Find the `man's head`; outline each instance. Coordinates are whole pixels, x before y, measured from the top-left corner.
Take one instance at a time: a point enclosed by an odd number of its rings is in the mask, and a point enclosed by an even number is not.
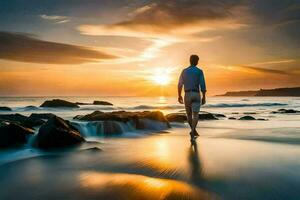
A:
[[[190,58],[190,64],[194,66],[196,66],[198,64],[199,58],[197,55],[191,55]]]

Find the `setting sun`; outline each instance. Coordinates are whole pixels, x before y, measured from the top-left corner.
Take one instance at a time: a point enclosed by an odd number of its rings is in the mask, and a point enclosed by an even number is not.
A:
[[[150,78],[151,78],[151,79],[155,84],[160,85],[162,86],[167,85],[171,82],[171,70],[167,68],[166,69],[162,68],[156,68],[153,72]]]

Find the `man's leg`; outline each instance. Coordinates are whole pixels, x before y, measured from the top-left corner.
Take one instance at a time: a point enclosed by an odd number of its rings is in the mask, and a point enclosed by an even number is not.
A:
[[[194,136],[196,132],[196,128],[198,123],[199,117],[199,113],[197,112],[193,112],[192,127],[191,128]]]
[[[193,120],[192,113],[192,107],[188,94],[185,94],[184,103],[185,103],[185,107],[187,118],[188,123],[191,129],[192,130],[192,118]],[[190,134],[192,138],[193,136],[193,132],[191,131]]]

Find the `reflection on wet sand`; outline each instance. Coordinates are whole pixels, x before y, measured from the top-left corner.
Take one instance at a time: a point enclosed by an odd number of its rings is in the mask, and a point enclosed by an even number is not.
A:
[[[217,199],[215,196],[207,192],[183,182],[165,179],[155,178],[140,175],[128,174],[119,174],[101,173],[89,171],[90,172],[84,172],[79,175],[79,179],[82,189],[87,190],[88,194],[92,197],[96,197],[100,199],[120,199],[141,200],[139,199],[148,200],[158,200],[162,199],[166,200],[171,199],[190,200],[213,199]]]
[[[189,155],[190,173],[191,171],[190,178],[191,182],[196,185],[202,185],[203,181],[202,174],[201,161],[199,157],[197,142],[198,141],[194,141],[191,143],[190,152],[189,150]]]

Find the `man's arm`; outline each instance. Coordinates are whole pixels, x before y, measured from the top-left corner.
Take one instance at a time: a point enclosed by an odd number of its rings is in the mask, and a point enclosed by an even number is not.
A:
[[[201,69],[200,80],[200,86],[202,94],[202,104],[203,106],[206,102],[206,85],[203,71]]]
[[[183,104],[183,99],[181,93],[182,93],[183,83],[182,72],[179,78],[178,85],[178,102],[181,104]]]

